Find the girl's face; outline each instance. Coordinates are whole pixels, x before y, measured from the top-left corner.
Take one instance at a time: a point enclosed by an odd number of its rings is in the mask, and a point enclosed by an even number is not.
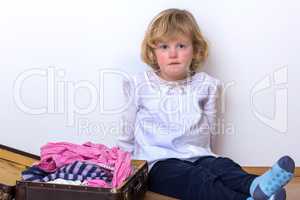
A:
[[[157,63],[159,67],[160,73],[160,77],[168,81],[173,81],[185,79],[187,77],[189,70],[193,57],[193,49],[192,42],[190,38],[181,36],[174,39],[163,42],[158,42],[154,51],[156,58]]]

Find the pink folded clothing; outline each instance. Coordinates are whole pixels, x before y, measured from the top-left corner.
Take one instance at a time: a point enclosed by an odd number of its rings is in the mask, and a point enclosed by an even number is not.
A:
[[[110,188],[106,182],[102,180],[98,179],[94,179],[96,180],[92,180],[86,181],[86,185],[92,187],[97,187],[106,188]]]
[[[76,161],[82,161],[90,163],[97,164],[102,167],[112,170],[113,168],[113,177],[111,187],[118,187],[130,175],[132,170],[131,163],[131,156],[129,152],[125,152],[116,147],[109,148],[102,144],[96,144],[89,142],[81,145],[64,142],[58,142],[56,143],[48,143],[41,147],[41,161],[37,165],[38,167],[47,172],[53,172],[65,165],[72,163]],[[98,184],[101,188],[102,183],[96,181],[89,184],[94,186]]]

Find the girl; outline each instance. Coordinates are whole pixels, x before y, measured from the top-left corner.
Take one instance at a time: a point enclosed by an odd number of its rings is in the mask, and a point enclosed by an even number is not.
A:
[[[220,81],[203,72],[198,72],[200,64],[206,59],[208,47],[192,14],[185,10],[169,9],[161,12],[151,21],[142,44],[142,58],[152,69],[144,73],[135,75],[132,79],[124,81],[124,94],[128,101],[123,134],[118,137],[118,145],[124,150],[131,152],[134,158],[148,161],[150,170],[149,175],[149,189],[155,192],[185,200],[265,200],[270,199],[283,200],[287,197],[283,187],[293,176],[295,165],[293,160],[287,156],[280,158],[269,171],[260,176],[246,173],[240,166],[229,158],[219,157],[212,152],[210,148],[211,135],[216,132],[217,101],[220,85]]]

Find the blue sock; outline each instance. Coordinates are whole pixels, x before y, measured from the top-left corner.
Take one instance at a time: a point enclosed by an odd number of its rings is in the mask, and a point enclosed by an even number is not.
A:
[[[267,200],[274,194],[280,193],[281,189],[285,185],[293,178],[295,166],[294,160],[288,156],[285,156],[281,158],[272,166],[273,167],[262,175],[256,178],[252,183],[250,187],[250,193],[252,197],[256,200]]]
[[[271,196],[268,200],[286,200],[286,190],[283,188],[281,188],[281,189]],[[245,200],[254,200],[253,197],[249,197]]]

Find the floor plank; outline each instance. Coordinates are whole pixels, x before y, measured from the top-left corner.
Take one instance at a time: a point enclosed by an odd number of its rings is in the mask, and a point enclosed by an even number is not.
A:
[[[292,182],[291,182],[286,186],[287,192],[287,200],[299,200],[300,198],[300,177],[297,177],[293,179]]]

